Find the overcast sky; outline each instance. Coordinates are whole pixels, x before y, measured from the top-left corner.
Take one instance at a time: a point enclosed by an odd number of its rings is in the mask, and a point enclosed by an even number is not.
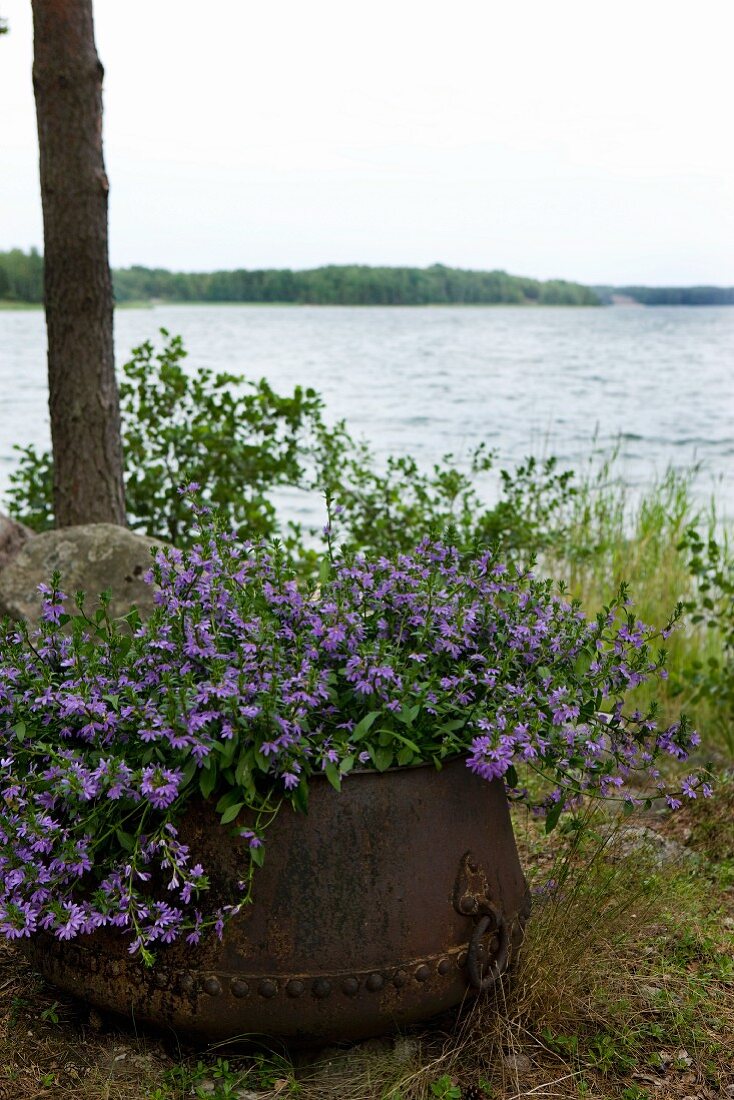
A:
[[[105,68],[105,153],[111,185],[111,260],[116,267],[136,263],[188,270],[351,263],[428,265],[432,262],[597,283],[734,283],[734,3],[730,0],[523,0],[195,0],[95,0],[97,47]],[[29,0],[0,0],[11,33],[0,41],[0,248],[42,244],[34,106],[31,81],[32,37]]]

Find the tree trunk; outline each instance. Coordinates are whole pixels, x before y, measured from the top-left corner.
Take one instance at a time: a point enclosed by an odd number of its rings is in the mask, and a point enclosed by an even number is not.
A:
[[[102,67],[95,49],[91,0],[32,0],[34,31],[33,77],[38,126],[44,231],[44,285],[48,348],[49,401],[54,465],[54,503],[57,527],[96,522],[125,523],[119,404],[113,353],[113,297],[108,255],[107,207],[109,186],[104,168],[102,144]]]

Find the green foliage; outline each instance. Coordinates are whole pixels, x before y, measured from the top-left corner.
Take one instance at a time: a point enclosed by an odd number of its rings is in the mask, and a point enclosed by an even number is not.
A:
[[[717,537],[713,527],[705,537],[696,527],[689,527],[678,547],[686,558],[694,585],[692,593],[684,605],[692,624],[702,626],[715,642],[713,650],[706,656],[697,656],[681,670],[681,679],[692,691],[693,704],[709,701],[713,720],[730,747],[734,751],[734,560],[726,536]]]
[[[390,456],[383,471],[379,469],[367,444],[353,442],[343,431],[337,431],[322,442],[319,484],[331,502],[335,538],[346,551],[367,551],[384,554],[410,550],[423,538],[450,532],[452,540],[466,550],[491,545],[508,552],[519,551],[532,557],[561,535],[565,511],[574,493],[571,472],[556,473],[556,459],[540,463],[531,457],[514,471],[500,470],[502,497],[496,505],[488,506],[476,481],[491,470],[494,456],[480,445],[471,457],[468,471],[462,470],[450,453],[426,473],[411,456]]]
[[[264,379],[254,384],[236,376],[202,369],[192,374],[184,369],[185,352],[181,339],[161,330],[166,342],[158,352],[149,341],[134,349],[131,360],[124,366],[124,380],[120,388],[127,510],[130,527],[183,546],[188,543],[188,512],[178,491],[183,483],[200,482],[201,498],[249,538],[270,537],[279,529],[271,492],[279,486],[305,486],[307,479],[306,466],[315,450],[317,437],[326,446],[331,435],[322,423],[320,397],[311,389],[296,388],[291,396],[279,396]],[[10,479],[9,504],[11,514],[38,531],[53,527],[53,465],[50,453],[39,454],[33,446],[19,448],[20,462]]]
[[[177,490],[185,482],[200,482],[203,500],[249,537],[271,536],[277,528],[275,509],[269,494],[277,486],[304,484],[304,465],[315,430],[322,430],[320,399],[314,390],[297,387],[291,396],[279,396],[264,379],[254,384],[234,375],[201,369],[192,375],[181,367],[186,354],[180,337],[174,335],[158,354],[149,341],[134,350],[132,360],[124,367],[125,379],[120,392],[125,425],[126,499],[133,527],[178,543],[188,526],[188,511]]]
[[[301,1091],[300,1086],[295,1079],[293,1065],[288,1059],[276,1054],[255,1053],[251,1057],[238,1058],[236,1062],[221,1058],[210,1064],[198,1059],[195,1065],[183,1063],[175,1066],[166,1074],[165,1084],[150,1095],[150,1100],[171,1100],[175,1097],[195,1097],[210,1100],[235,1100],[246,1095],[254,1095],[262,1090],[269,1095],[273,1093],[284,1098],[298,1095]]]
[[[27,254],[18,248],[5,252],[0,252],[0,299],[28,303],[41,303],[43,299],[43,259],[37,249],[33,248]]]
[[[443,1075],[430,1085],[430,1094],[438,1100],[461,1100],[462,1090],[448,1074]]]
[[[10,486],[7,492],[8,508],[11,515],[37,532],[41,532],[53,529],[55,522],[53,507],[53,462],[51,452],[38,452],[33,444],[23,447],[17,445],[14,449],[20,454],[18,465],[10,475]]]

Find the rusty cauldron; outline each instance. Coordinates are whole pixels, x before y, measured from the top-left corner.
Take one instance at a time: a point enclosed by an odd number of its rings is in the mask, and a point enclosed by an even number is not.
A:
[[[355,1040],[424,1020],[492,989],[518,944],[529,909],[528,895],[516,848],[503,782],[482,780],[470,772],[463,759],[452,761],[440,771],[428,766],[352,774],[339,794],[320,778],[312,782],[307,816],[284,806],[267,831],[267,860],[255,877],[254,902],[226,927],[222,943],[212,935],[195,948],[179,942],[159,949],[152,969],[128,955],[128,940],[105,928],[71,943],[35,936],[30,948],[35,963],[50,983],[98,1008],[207,1042],[268,1035],[298,1042]],[[180,832],[210,872],[216,893],[243,877],[243,841],[231,835],[204,804],[192,808]]]

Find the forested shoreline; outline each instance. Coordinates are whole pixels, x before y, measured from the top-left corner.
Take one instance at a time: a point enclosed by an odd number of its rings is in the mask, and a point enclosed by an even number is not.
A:
[[[496,271],[477,271],[453,268],[437,264],[426,268],[335,265],[300,271],[285,269],[245,270],[187,273],[136,266],[113,271],[115,298],[118,303],[185,302],[338,305],[493,305],[594,306],[614,304],[617,299],[645,305],[734,305],[734,288],[708,287],[592,287],[562,280],[537,280]],[[0,252],[0,303],[41,304],[43,300],[43,258],[37,249]]]

